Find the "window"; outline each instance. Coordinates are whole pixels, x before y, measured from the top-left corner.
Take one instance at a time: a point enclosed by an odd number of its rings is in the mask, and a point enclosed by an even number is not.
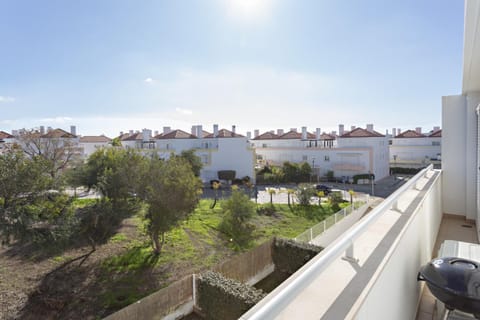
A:
[[[201,157],[203,165],[204,164],[208,164],[209,157],[207,156],[209,155],[202,155]]]
[[[440,146],[441,145],[440,141],[432,141],[432,146]]]
[[[267,144],[263,143],[265,144],[262,144],[262,148],[267,148]]]
[[[328,162],[329,160],[330,162],[330,158],[327,154],[324,158],[324,161]]]
[[[307,155],[303,155],[302,157],[302,161],[308,161],[308,156]]]

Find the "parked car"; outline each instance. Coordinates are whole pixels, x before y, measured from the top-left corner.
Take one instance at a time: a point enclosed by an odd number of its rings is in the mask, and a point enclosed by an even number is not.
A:
[[[327,195],[332,192],[332,188],[328,186],[320,184],[317,184],[315,187],[317,191],[323,191],[325,195]]]

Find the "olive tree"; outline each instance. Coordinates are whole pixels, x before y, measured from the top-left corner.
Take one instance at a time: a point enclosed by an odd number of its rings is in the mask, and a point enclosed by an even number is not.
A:
[[[165,234],[191,214],[197,205],[201,191],[201,182],[195,175],[188,161],[181,157],[170,157],[167,161],[161,160],[157,157],[152,157],[146,167],[143,179],[142,189],[140,195],[146,203],[148,207],[145,217],[147,232],[151,239],[155,255],[160,253],[165,242]]]

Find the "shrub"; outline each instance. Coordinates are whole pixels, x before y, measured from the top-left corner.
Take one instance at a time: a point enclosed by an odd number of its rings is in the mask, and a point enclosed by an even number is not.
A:
[[[304,184],[306,185],[300,185],[296,192],[296,196],[300,205],[305,206],[309,206],[311,198],[317,194],[316,189],[310,185]]]
[[[255,204],[250,201],[249,197],[239,190],[233,189],[231,197],[221,206],[225,210],[225,214],[219,228],[233,239],[238,245],[243,246],[247,244],[251,239],[251,235],[255,227],[250,223],[248,222],[255,212]]]
[[[226,278],[222,275],[216,272],[208,271],[200,276],[197,282],[198,290],[198,298],[199,306],[205,314],[207,319],[217,320],[222,320],[237,319],[257,303],[265,296],[264,292],[255,288],[232,279]]]
[[[307,262],[324,249],[322,247],[316,246],[287,239],[275,238],[272,250],[272,258],[277,270],[291,274],[295,272]]]
[[[363,179],[375,179],[375,177],[374,175],[369,173],[364,173],[366,174],[362,174],[354,175],[353,178],[353,183],[356,184],[358,183],[358,180]]]

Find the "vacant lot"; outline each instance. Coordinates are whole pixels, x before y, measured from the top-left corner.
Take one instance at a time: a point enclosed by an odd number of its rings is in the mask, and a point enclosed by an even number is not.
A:
[[[269,215],[256,215],[252,221],[256,228],[250,243],[242,248],[236,247],[229,238],[218,230],[223,214],[221,200],[214,209],[210,209],[211,200],[202,200],[193,215],[179,227],[168,233],[162,253],[158,256],[153,255],[147,238],[143,232],[142,221],[135,216],[124,220],[118,232],[105,244],[98,246],[97,251],[91,252],[89,247],[71,247],[64,249],[46,247],[41,248],[25,245],[16,245],[0,247],[0,319],[96,319],[101,318],[179,279],[188,274],[200,272],[242,251],[250,248],[274,236],[287,237],[294,237],[319,221],[331,213],[329,206],[304,208],[284,205],[275,205],[273,212],[265,210]]]

